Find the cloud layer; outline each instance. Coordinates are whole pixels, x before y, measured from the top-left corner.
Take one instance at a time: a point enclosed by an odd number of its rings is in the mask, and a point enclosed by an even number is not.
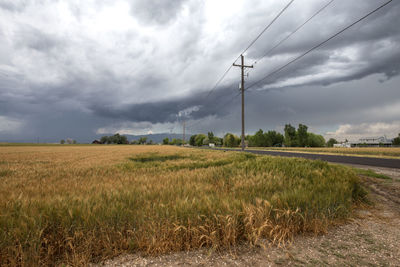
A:
[[[209,95],[211,88],[226,69],[241,52],[286,4],[273,1],[202,1],[198,0],[148,1],[141,0],[63,1],[25,1],[5,0],[0,3],[0,119],[0,139],[33,139],[39,136],[56,139],[68,137],[85,140],[95,134],[120,131],[133,134],[145,131],[161,132],[180,131],[179,123],[186,119],[190,132],[206,132],[212,130],[220,134],[230,131],[240,132],[240,100],[237,96],[240,73],[238,68],[232,68],[222,83]],[[345,135],[342,125],[366,125],[365,134],[369,134],[367,127],[381,128],[384,135],[386,124],[397,125],[400,103],[399,79],[400,65],[400,3],[394,1],[386,7],[294,64],[250,89],[246,95],[246,131],[250,133],[258,129],[281,129],[285,123],[305,123],[319,133],[336,132]],[[245,54],[246,63],[250,64],[258,60],[245,83],[250,85],[375,8],[385,1],[335,1],[281,46],[264,58],[259,58],[328,1],[297,0],[282,16]],[[19,128],[12,134],[7,128]]]

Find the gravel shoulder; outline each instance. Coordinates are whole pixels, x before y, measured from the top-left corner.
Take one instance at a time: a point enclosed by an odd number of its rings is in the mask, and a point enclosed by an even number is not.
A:
[[[364,167],[394,178],[390,180],[361,176],[363,183],[370,192],[370,196],[373,206],[358,208],[352,219],[340,225],[334,226],[326,234],[317,236],[297,236],[293,243],[284,248],[272,246],[259,247],[239,246],[234,250],[219,252],[208,250],[202,250],[177,253],[155,257],[147,257],[137,254],[121,256],[94,266],[250,266],[298,266],[331,265],[338,266],[342,265],[349,266],[400,266],[400,169]]]

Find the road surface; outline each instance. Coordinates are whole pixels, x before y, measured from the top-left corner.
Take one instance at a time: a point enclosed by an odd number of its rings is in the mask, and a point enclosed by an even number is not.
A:
[[[300,153],[294,152],[271,151],[255,150],[247,149],[244,151],[250,153],[267,155],[287,157],[299,157],[303,158],[316,160],[317,159],[329,162],[338,163],[352,164],[373,166],[378,167],[393,168],[400,169],[400,159],[379,158],[356,156],[329,155],[323,154]],[[232,151],[242,151],[239,149],[233,149],[213,148],[217,150]]]

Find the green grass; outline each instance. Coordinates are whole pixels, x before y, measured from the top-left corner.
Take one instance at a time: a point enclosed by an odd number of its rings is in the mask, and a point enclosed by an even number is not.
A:
[[[177,154],[173,155],[160,155],[156,153],[151,153],[147,154],[136,156],[129,159],[135,162],[145,163],[148,162],[163,162],[168,161],[181,159],[185,159],[187,157],[182,155]]]
[[[3,177],[8,176],[12,174],[12,171],[10,170],[5,169],[7,170],[0,170],[0,178]]]
[[[361,186],[357,174],[350,168],[328,164],[324,162],[255,155],[251,154],[183,149],[171,147],[144,147],[138,148],[126,147],[124,153],[119,146],[68,148],[71,153],[61,150],[59,154],[52,154],[45,158],[45,153],[34,155],[35,160],[49,163],[24,166],[25,159],[20,160],[21,167],[0,180],[0,265],[55,265],[59,264],[82,265],[112,257],[125,252],[142,252],[156,254],[207,247],[215,249],[230,247],[245,242],[254,245],[264,238],[278,244],[292,239],[294,235],[306,232],[321,233],[333,222],[345,219],[351,214],[354,202],[365,201],[366,193]],[[15,156],[11,155],[3,161],[16,161]],[[74,156],[76,152],[77,161],[61,159]],[[5,164],[0,166],[3,171],[10,167]],[[105,160],[112,160],[113,164],[104,164]],[[79,159],[85,155],[85,162]]]
[[[379,174],[374,171],[370,169],[367,170],[363,169],[354,168],[357,174],[366,176],[370,177],[383,179],[392,180],[392,178],[388,176],[383,174]]]

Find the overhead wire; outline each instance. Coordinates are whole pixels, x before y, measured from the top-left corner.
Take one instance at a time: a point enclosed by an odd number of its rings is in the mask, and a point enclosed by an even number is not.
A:
[[[328,2],[328,3],[321,7],[321,8],[305,21],[289,34],[275,45],[271,48],[269,50],[256,60],[255,60],[253,64],[256,64],[271,53],[273,51],[280,46],[287,40],[296,33],[302,28],[310,21],[319,14],[336,0],[332,0]]]
[[[265,31],[269,29],[274,23],[286,10],[294,1],[295,0],[291,0],[274,18],[271,22],[267,25],[263,29],[251,43],[245,48],[241,54],[243,54],[263,35]],[[217,81],[216,83],[209,92],[206,96],[205,99],[207,99],[218,86],[226,76],[232,68],[233,66],[231,63],[230,65],[223,74]],[[234,61],[233,63],[234,63],[240,58],[240,54]]]
[[[272,26],[272,25],[285,11],[294,1],[295,0],[291,0],[274,18],[267,26],[263,28],[263,29],[251,43],[245,48],[241,54],[243,54],[263,35],[266,30]],[[234,64],[230,64],[230,65],[225,71],[221,77],[220,77],[212,88],[208,93],[205,98],[206,99],[208,98],[219,85],[223,80],[232,68]],[[218,106],[219,108],[227,105],[231,102],[238,96],[241,94],[236,94],[233,98],[229,99],[226,103],[223,104]],[[200,124],[202,121],[198,122],[196,122],[190,125],[186,126],[187,129],[189,129],[196,125]],[[234,61],[233,63],[234,63],[240,58],[240,54]]]
[[[353,26],[365,19],[379,10],[386,6],[394,0],[389,0],[375,9],[371,11],[359,19],[342,29],[322,42],[316,45],[302,54],[296,57],[277,69],[268,74],[259,80],[253,83],[248,87],[245,89],[246,91],[255,86],[259,84],[263,81],[275,74],[281,71],[287,67],[305,56],[310,53],[314,50],[317,49],[336,37]]]
[[[248,46],[241,54],[243,54],[259,39],[266,30],[270,28],[275,21],[283,14],[286,10],[294,1],[295,0],[291,0],[275,17],[260,33]],[[240,56],[239,54],[239,56],[235,61],[235,63]]]
[[[261,36],[272,26],[275,22],[289,7],[294,1],[295,0],[291,0],[272,20],[263,29],[250,43],[243,51],[234,61],[233,63],[234,63],[239,59],[241,55],[248,51]],[[220,84],[232,68],[234,64],[230,64],[230,65],[225,71],[221,77],[220,77],[212,88],[208,93],[205,98],[206,100]],[[228,104],[234,100],[238,95],[235,95],[234,97],[227,102],[224,106]],[[189,128],[193,125],[191,125],[186,128]],[[221,107],[221,106],[222,105],[218,106]]]

